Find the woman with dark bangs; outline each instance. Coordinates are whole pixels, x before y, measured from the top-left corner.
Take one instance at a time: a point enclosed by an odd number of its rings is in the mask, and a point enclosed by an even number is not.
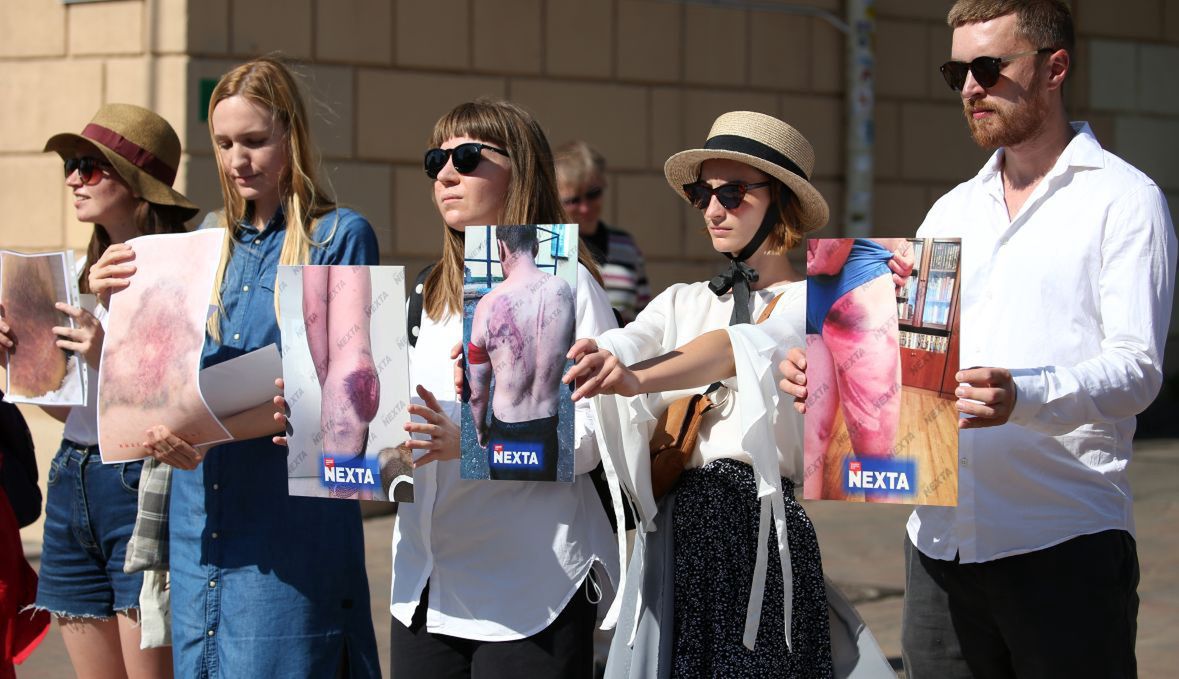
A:
[[[460,479],[459,404],[451,349],[461,343],[463,328],[462,289],[465,227],[475,225],[553,224],[567,221],[559,199],[549,146],[541,128],[527,112],[509,102],[482,100],[460,105],[437,121],[424,162],[444,227],[442,256],[423,283],[424,312],[411,358],[411,376],[421,400],[410,407],[414,420],[406,427],[419,436],[409,444],[421,453],[416,462],[414,503],[400,505],[393,536],[392,621],[391,639],[393,676],[591,678],[596,604],[601,592],[592,573],[617,562],[609,523],[588,473],[597,465],[598,453],[584,406],[574,416],[575,478],[573,484],[530,481],[473,481]],[[576,336],[597,334],[616,325],[594,264],[581,246],[576,295]]]

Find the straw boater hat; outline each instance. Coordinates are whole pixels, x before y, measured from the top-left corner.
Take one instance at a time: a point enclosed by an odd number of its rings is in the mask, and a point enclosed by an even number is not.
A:
[[[135,196],[151,203],[181,207],[191,211],[186,220],[195,215],[200,209],[184,196],[171,188],[176,176],[181,153],[180,141],[174,130],[165,119],[150,110],[130,104],[108,104],[101,107],[81,134],[65,133],[55,135],[47,141],[44,150],[57,152],[63,159],[71,158],[80,140],[94,145],[131,189]]]
[[[707,159],[732,159],[752,166],[780,180],[794,192],[801,205],[801,223],[796,226],[805,233],[825,226],[829,217],[828,205],[820,193],[810,182],[814,166],[814,151],[807,139],[793,127],[771,116],[755,112],[736,111],[723,114],[714,122],[703,148],[683,151],[673,155],[666,161],[664,170],[667,181],[680,197],[687,200],[682,186],[699,180],[700,164]]]

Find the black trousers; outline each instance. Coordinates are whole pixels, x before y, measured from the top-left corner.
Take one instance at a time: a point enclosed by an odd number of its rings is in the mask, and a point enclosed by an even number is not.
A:
[[[589,601],[586,584],[582,585],[555,620],[544,630],[520,640],[493,642],[478,641],[427,632],[425,624],[429,588],[427,584],[409,628],[396,619],[391,620],[391,675],[393,679],[414,679],[420,677],[434,679],[591,679],[593,675],[593,634],[596,624],[596,604]]]
[[[1135,641],[1137,628],[1139,567],[1134,539],[1126,531],[1112,530],[1078,537],[1038,551],[971,565],[935,559],[922,554],[906,536],[906,588],[902,627],[902,646],[907,677],[915,679],[1062,677],[1071,679],[1136,677]]]

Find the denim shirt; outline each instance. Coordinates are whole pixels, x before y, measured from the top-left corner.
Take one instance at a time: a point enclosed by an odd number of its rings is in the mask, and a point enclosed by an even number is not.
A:
[[[379,676],[376,643],[371,621],[359,503],[288,496],[286,448],[275,445],[267,436],[215,446],[194,471],[175,470],[171,510],[171,548],[174,673],[179,677],[246,676],[335,676],[342,654],[348,654],[352,676]],[[221,290],[224,313],[219,316],[221,343],[207,336],[201,366],[216,364],[272,343],[281,345],[274,305],[276,273],[286,229],[281,211],[262,230],[240,223]],[[378,264],[378,246],[372,229],[362,215],[340,208],[324,216],[314,231],[311,264]],[[210,215],[201,228],[219,227],[219,215]]]
[[[279,331],[274,311],[275,285],[280,253],[286,232],[284,215],[280,208],[262,231],[244,222],[238,225],[232,258],[226,271],[221,291],[224,314],[220,316],[221,345],[207,337],[202,357],[202,368],[217,364],[273,343],[281,345]],[[311,247],[310,265],[333,265],[348,264],[375,265],[379,263],[379,251],[374,231],[363,216],[347,208],[341,208],[323,215],[313,234],[312,239],[325,247]],[[199,228],[217,228],[220,224],[220,214],[210,212]]]

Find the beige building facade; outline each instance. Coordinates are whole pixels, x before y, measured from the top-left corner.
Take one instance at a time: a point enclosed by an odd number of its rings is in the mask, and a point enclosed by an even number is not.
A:
[[[216,77],[247,57],[277,51],[298,61],[312,106],[316,136],[338,200],[363,212],[377,230],[384,261],[416,269],[438,250],[441,223],[430,202],[430,183],[421,170],[421,157],[433,122],[456,103],[482,95],[508,97],[536,113],[554,145],[582,137],[601,150],[610,162],[604,219],[633,233],[647,256],[656,291],[673,282],[706,278],[720,262],[698,227],[700,217],[669,191],[660,171],[668,154],[702,142],[714,116],[728,109],[751,109],[780,116],[804,131],[818,155],[816,183],[832,204],[833,222],[822,235],[842,235],[845,164],[845,37],[829,22],[796,10],[821,10],[845,19],[846,0],[788,0],[752,3],[757,9],[670,0],[121,0],[67,4],[58,0],[0,0],[0,201],[9,217],[0,223],[0,246],[21,249],[84,248],[90,227],[74,220],[57,157],[39,152],[51,133],[79,130],[102,103],[120,101],[152,107],[175,125],[186,147],[177,186],[206,209],[221,203],[203,106]],[[949,53],[950,31],[943,22],[950,0],[877,0],[874,229],[876,235],[910,235],[939,194],[976,172],[986,156],[969,141],[957,99],[936,70]],[[1179,0],[1074,0],[1079,36],[1077,66],[1066,92],[1075,119],[1089,120],[1103,144],[1150,174],[1165,189],[1173,211],[1179,206],[1179,90],[1172,85],[1179,68]]]

